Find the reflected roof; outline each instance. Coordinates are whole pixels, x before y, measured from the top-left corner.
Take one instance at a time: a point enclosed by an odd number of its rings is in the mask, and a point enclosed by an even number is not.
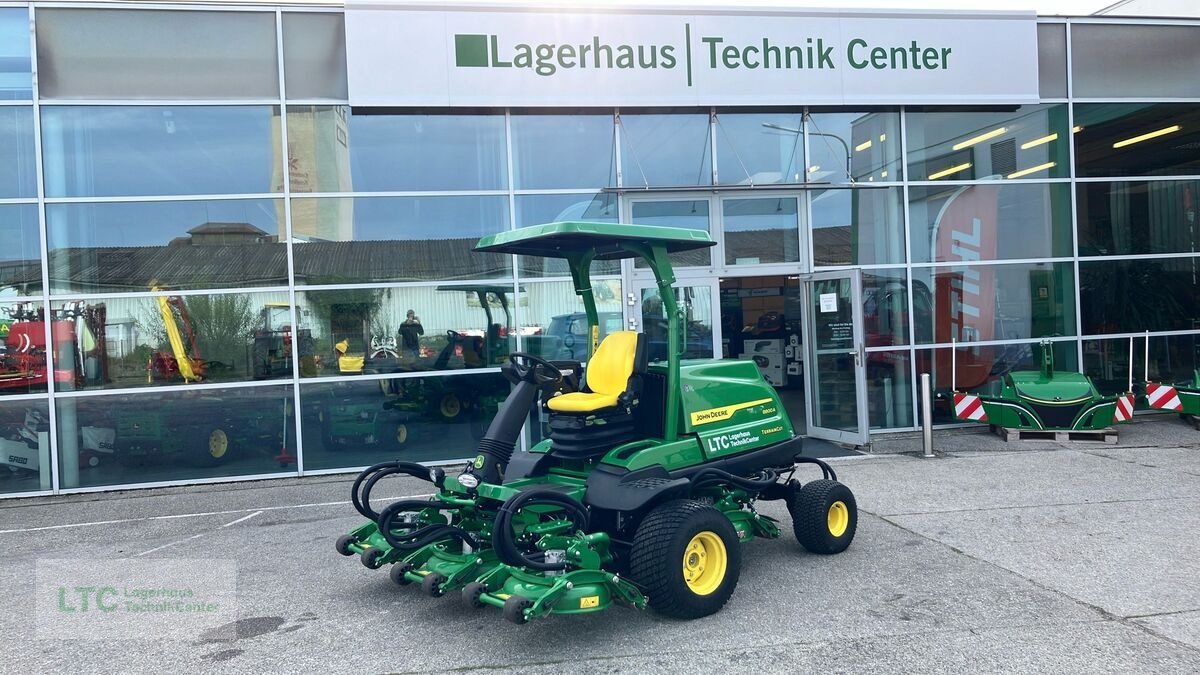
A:
[[[542,224],[490,235],[483,237],[475,247],[475,251],[559,258],[594,249],[596,261],[639,257],[625,248],[621,244],[630,243],[662,245],[671,253],[705,248],[716,245],[707,232],[701,230],[644,225],[573,221]]]

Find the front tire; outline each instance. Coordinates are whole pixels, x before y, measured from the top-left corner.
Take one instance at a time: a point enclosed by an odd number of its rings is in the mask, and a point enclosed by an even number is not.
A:
[[[632,577],[646,592],[651,607],[664,616],[680,619],[694,619],[713,614],[724,606],[734,591],[740,574],[741,546],[735,530],[727,517],[715,508],[692,500],[674,500],[661,505],[650,512],[637,529],[630,554],[630,569]]]
[[[841,553],[851,544],[856,532],[858,511],[855,498],[849,488],[839,482],[821,479],[807,483],[788,500],[788,509],[793,521],[793,531],[799,543],[809,552],[825,555]]]

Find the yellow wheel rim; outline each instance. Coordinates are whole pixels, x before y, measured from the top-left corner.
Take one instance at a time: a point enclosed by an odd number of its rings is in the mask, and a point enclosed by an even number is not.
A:
[[[220,429],[211,431],[208,442],[208,449],[211,456],[217,459],[222,458],[226,453],[229,445],[228,438],[225,432]]]
[[[459,400],[454,394],[447,394],[441,401],[440,410],[442,415],[447,418],[452,418],[457,416],[461,410],[461,405]]]
[[[849,510],[845,503],[839,500],[830,505],[827,514],[827,524],[828,530],[833,537],[841,537],[847,530],[849,523]]]
[[[398,425],[396,432],[396,440],[398,444],[402,444],[406,442],[407,438],[407,429],[405,425]]]
[[[719,536],[710,531],[704,531],[694,536],[688,544],[683,554],[682,569],[685,582],[690,590],[697,595],[708,595],[716,591],[725,578],[728,562],[728,556],[724,543]]]

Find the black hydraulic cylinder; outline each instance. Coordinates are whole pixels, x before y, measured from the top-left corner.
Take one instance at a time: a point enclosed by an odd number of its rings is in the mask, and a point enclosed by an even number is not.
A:
[[[500,484],[531,406],[537,398],[539,387],[534,382],[521,381],[514,388],[499,409],[478,447],[477,455],[471,466],[464,474],[474,475],[479,481],[495,484]]]

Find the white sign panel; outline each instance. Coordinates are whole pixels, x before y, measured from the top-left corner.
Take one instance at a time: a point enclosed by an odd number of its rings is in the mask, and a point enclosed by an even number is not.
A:
[[[537,106],[909,104],[924,103],[1024,103],[1038,101],[1036,20],[1033,12],[873,12],[846,10],[767,11],[744,10],[587,12],[530,8],[456,8],[436,10],[351,0],[347,3],[346,22],[350,102],[357,106]]]
[[[837,312],[837,293],[823,293],[819,295],[820,309],[821,313],[832,313]]]

